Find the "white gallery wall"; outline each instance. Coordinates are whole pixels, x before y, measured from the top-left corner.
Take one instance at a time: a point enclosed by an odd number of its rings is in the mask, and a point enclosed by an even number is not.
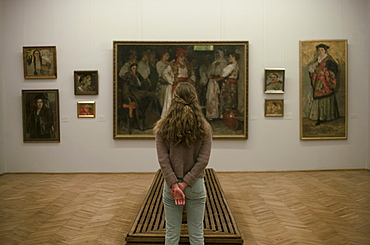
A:
[[[368,97],[367,106],[368,104],[367,111],[367,136],[367,157],[366,155],[367,163],[367,169],[370,169],[370,95],[370,46],[369,42],[370,38],[370,28],[367,28],[367,59],[368,57],[367,64],[367,88],[368,94],[367,99]],[[367,6],[367,12],[368,14],[366,15],[367,19],[366,20],[367,26],[370,26],[370,1],[368,1],[366,2]]]
[[[0,58],[0,174],[5,172],[5,167],[4,154],[5,156],[4,149],[4,128],[5,130],[4,123],[4,116],[5,118],[4,111],[4,95],[3,90],[4,92],[4,86],[2,72],[2,59]],[[4,56],[3,55],[3,51],[4,49],[3,42],[3,28],[4,22],[2,18],[2,1],[0,1],[0,57]]]
[[[368,29],[370,10],[369,1],[365,0],[191,0],[184,1],[173,0],[0,0],[0,103],[1,162],[0,172],[152,172],[158,169],[154,140],[113,140],[113,40],[130,40],[140,41],[227,41],[244,40],[249,41],[249,140],[214,140],[212,155],[209,166],[218,171],[308,170],[315,169],[344,169],[369,168],[370,126],[369,48],[370,34]],[[324,140],[300,141],[299,104],[299,40],[348,39],[348,114],[352,115],[348,121],[348,140]],[[70,117],[69,121],[60,121],[61,143],[23,143],[21,89],[59,89],[61,118]],[[57,47],[58,79],[23,79],[22,46],[51,46]],[[99,70],[99,96],[74,96],[73,74],[74,70]],[[285,94],[269,95],[264,94],[264,68],[285,68],[286,80]],[[264,118],[264,102],[266,98],[285,99],[285,113],[292,117]],[[77,101],[96,100],[97,115],[105,120],[77,118]]]

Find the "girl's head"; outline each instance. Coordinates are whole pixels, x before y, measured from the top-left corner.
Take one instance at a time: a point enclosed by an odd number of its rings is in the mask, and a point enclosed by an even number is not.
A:
[[[168,61],[166,60],[168,60],[170,56],[168,51],[167,50],[163,51],[160,55],[162,60]]]
[[[230,53],[228,56],[229,63],[230,62],[237,62],[239,60],[240,56],[238,53]]]
[[[175,103],[179,103],[183,105],[190,105],[194,103],[198,102],[198,99],[195,87],[189,83],[185,82],[184,83],[180,83],[176,88],[174,92],[174,96],[173,101]]]
[[[195,115],[202,116],[201,108],[198,100],[197,93],[195,88],[191,83],[183,82],[178,85],[175,90],[173,96],[167,117],[189,123],[190,121],[195,120]]]
[[[205,137],[206,133],[207,133],[206,128],[208,124],[204,118],[198,99],[195,87],[189,83],[183,82],[178,85],[175,90],[174,93],[170,108],[166,117],[157,122],[154,129],[154,133],[159,133],[164,139],[175,142],[175,144],[180,144],[188,146],[197,141]]]
[[[216,50],[215,53],[215,60],[217,61],[223,59],[224,59],[224,51],[220,50]]]
[[[177,61],[181,61],[179,62],[185,61],[187,60],[188,52],[186,50],[179,48],[178,49],[176,53]]]
[[[40,57],[41,55],[39,50],[34,50],[33,55],[35,57]]]

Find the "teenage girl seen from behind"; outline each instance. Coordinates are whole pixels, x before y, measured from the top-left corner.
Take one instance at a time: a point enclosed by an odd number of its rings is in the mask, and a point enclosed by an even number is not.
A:
[[[172,245],[178,244],[180,238],[183,206],[186,205],[187,218],[190,244],[195,245],[204,245],[203,226],[204,211],[206,199],[206,193],[204,182],[205,169],[208,164],[210,156],[212,141],[212,130],[201,111],[195,87],[189,83],[184,82],[179,84],[175,89],[172,101],[167,115],[156,123],[154,130],[159,164],[165,181],[164,185],[163,196],[164,208],[166,220],[166,228],[165,245]]]

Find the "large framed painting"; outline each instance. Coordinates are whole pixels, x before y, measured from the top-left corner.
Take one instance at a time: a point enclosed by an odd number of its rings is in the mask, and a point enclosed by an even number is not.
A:
[[[57,67],[56,50],[56,46],[36,46],[32,47],[23,47],[23,55],[24,79],[52,79],[57,78]]]
[[[127,41],[114,41],[113,56],[113,83],[114,139],[131,139],[154,138],[152,129],[154,124],[162,117],[166,116],[175,87],[180,83],[187,82],[195,86],[202,109],[205,116],[213,128],[214,138],[229,139],[248,139],[248,41],[212,42],[149,42]]]
[[[23,140],[25,143],[44,142],[60,142],[59,117],[59,90],[22,90],[22,104],[23,126]]]
[[[347,40],[318,40],[314,41],[300,41],[300,135],[302,140],[340,139],[347,139],[348,125],[348,121],[347,108],[348,100],[347,96],[348,92],[347,72]]]

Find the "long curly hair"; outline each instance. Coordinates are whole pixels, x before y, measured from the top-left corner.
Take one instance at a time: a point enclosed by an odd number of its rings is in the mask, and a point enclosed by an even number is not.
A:
[[[166,140],[175,142],[175,145],[181,144],[189,147],[195,142],[204,138],[207,134],[210,126],[204,117],[200,106],[195,87],[191,83],[183,82],[176,87],[167,116],[159,120],[154,127],[154,133],[159,134]]]

